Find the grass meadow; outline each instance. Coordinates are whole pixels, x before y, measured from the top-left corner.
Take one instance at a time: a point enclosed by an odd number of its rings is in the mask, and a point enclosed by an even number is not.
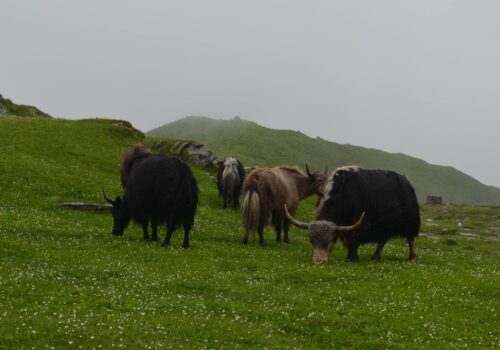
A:
[[[59,208],[58,203],[66,201],[102,202],[101,191],[103,187],[111,194],[120,194],[119,160],[126,147],[134,142],[152,142],[140,133],[111,121],[97,120],[74,121],[38,119],[0,118],[0,304],[0,349],[169,349],[231,349],[244,348],[267,349],[317,349],[334,348],[357,349],[438,349],[461,348],[487,349],[500,348],[500,320],[499,316],[500,208],[447,206],[422,208],[422,233],[416,244],[419,257],[416,263],[407,261],[408,249],[404,241],[396,239],[389,242],[379,263],[368,261],[375,248],[374,244],[361,247],[359,264],[345,263],[346,250],[337,246],[328,265],[317,267],[312,264],[312,248],[304,232],[293,227],[289,244],[276,244],[271,228],[266,231],[267,246],[260,247],[256,236],[244,247],[238,211],[224,210],[215,185],[205,169],[192,168],[202,192],[189,250],[182,249],[182,232],[175,232],[170,248],[164,249],[159,243],[143,242],[140,226],[130,226],[122,237],[111,236],[112,221],[109,213],[81,212]],[[315,197],[301,204],[298,216],[304,221],[313,219]]]

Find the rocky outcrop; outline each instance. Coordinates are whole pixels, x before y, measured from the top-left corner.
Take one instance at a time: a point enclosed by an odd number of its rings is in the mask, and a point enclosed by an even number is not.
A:
[[[0,103],[0,116],[6,113],[7,111],[5,107],[3,106],[1,102]]]
[[[210,165],[215,164],[216,160],[215,156],[210,149],[204,145],[199,143],[188,141],[178,141],[172,146],[170,151],[175,154],[179,154],[186,153],[189,161],[198,166],[202,167],[206,167]]]

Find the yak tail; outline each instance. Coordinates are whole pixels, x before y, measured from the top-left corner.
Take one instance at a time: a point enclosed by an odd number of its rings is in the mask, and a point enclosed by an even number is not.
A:
[[[225,168],[222,175],[223,189],[223,194],[224,198],[230,199],[232,200],[234,195],[234,191],[235,191],[238,174],[234,169],[230,168]]]
[[[256,191],[250,190],[245,193],[243,202],[241,206],[241,214],[243,227],[245,231],[245,235],[248,239],[248,233],[258,231],[260,221],[261,217],[261,206],[259,194]]]

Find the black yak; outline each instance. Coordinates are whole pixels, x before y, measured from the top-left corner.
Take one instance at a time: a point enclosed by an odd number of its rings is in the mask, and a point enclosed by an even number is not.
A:
[[[130,172],[131,160],[140,155],[150,155],[152,154],[149,148],[142,144],[134,144],[129,146],[126,151],[122,159],[120,167],[120,171],[122,187],[125,188],[126,186],[128,175]]]
[[[250,232],[258,231],[260,244],[263,245],[264,241],[263,231],[265,226],[272,223],[276,231],[276,241],[281,242],[281,233],[282,227],[284,232],[284,238],[283,242],[288,243],[289,222],[286,218],[284,208],[285,203],[291,211],[292,215],[294,215],[300,201],[314,194],[319,196],[323,195],[326,179],[326,173],[317,172],[311,173],[306,165],[307,175],[303,174],[298,168],[283,167],[269,168],[260,168],[253,171],[245,180],[243,186],[243,201],[241,209],[242,222],[245,231],[244,236],[243,243],[247,245]]]
[[[380,259],[383,247],[390,238],[398,235],[407,239],[409,246],[409,260],[415,260],[414,242],[419,233],[420,225],[420,210],[414,189],[407,178],[393,171],[375,170],[367,170],[356,167],[342,167],[333,172],[327,183],[324,196],[321,200],[316,213],[316,220],[311,223],[303,223],[295,219],[287,212],[288,219],[296,226],[304,229],[308,229],[310,241],[314,248],[313,260],[316,265],[326,263],[336,241],[339,237],[348,251],[347,261],[355,263],[359,259],[357,251],[359,246],[371,242],[378,244],[372,260],[376,261]]]
[[[118,197],[113,201],[104,193],[105,199],[112,204],[113,230],[113,235],[122,235],[130,220],[134,220],[142,226],[145,240],[149,240],[148,229],[149,222],[152,227],[152,240],[158,241],[157,229],[159,224],[166,224],[167,230],[163,245],[168,247],[173,232],[182,225],[184,229],[184,235],[183,248],[189,248],[189,233],[193,225],[195,213],[197,206],[199,193],[197,183],[189,167],[178,158],[160,155],[142,154],[130,160],[130,170],[123,198]]]
[[[217,178],[217,184],[219,195],[223,197],[224,203],[224,209],[226,209],[228,204],[233,204],[233,208],[239,208],[239,199],[245,175],[245,171],[241,162],[234,158],[230,157],[219,163]]]

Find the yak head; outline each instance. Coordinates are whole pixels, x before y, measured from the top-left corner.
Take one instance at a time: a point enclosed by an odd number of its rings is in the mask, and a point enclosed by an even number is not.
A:
[[[342,226],[326,220],[319,220],[308,223],[301,222],[292,217],[285,204],[285,212],[289,221],[294,225],[302,229],[307,229],[310,243],[313,245],[313,260],[314,264],[319,265],[327,263],[333,249],[335,243],[341,234],[344,233],[348,234],[348,232],[357,230],[364,223],[365,213],[364,211],[358,221],[354,224],[350,226]]]
[[[325,191],[325,187],[327,180],[327,167],[325,167],[325,171],[324,172],[318,171],[311,173],[309,169],[307,163],[306,165],[306,171],[307,175],[311,181],[313,187],[313,191],[316,195],[321,196],[323,196]]]
[[[113,227],[112,234],[115,235],[121,236],[128,225],[131,219],[129,211],[124,200],[122,200],[118,195],[115,200],[111,200],[103,190],[103,195],[105,200],[113,206],[111,210],[113,219]]]

